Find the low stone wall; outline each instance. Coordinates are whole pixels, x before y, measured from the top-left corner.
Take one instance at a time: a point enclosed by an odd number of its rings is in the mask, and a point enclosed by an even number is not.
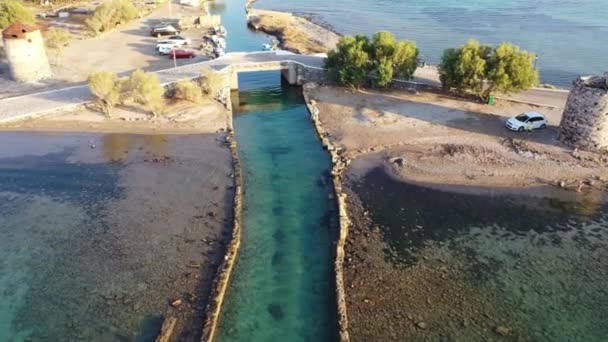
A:
[[[341,155],[341,150],[335,147],[328,137],[327,133],[322,126],[318,116],[319,110],[316,106],[315,101],[309,98],[306,89],[316,85],[309,83],[304,85],[304,98],[317,133],[324,147],[330,153],[332,162],[332,172],[331,172],[335,196],[338,200],[339,218],[339,230],[336,248],[336,254],[334,264],[337,306],[338,316],[338,325],[340,341],[345,342],[350,341],[348,330],[348,321],[346,303],[343,268],[345,255],[345,245],[351,223],[348,214],[346,201],[347,196],[342,190],[342,174],[350,162],[349,159]]]
[[[308,66],[291,61],[292,67],[295,67],[297,77],[296,84],[299,85],[303,85],[307,83],[330,84],[332,83],[329,78],[325,69]]]
[[[226,248],[225,258],[219,267],[217,275],[212,286],[212,290],[205,314],[205,319],[201,341],[206,342],[213,341],[217,331],[217,326],[220,318],[222,305],[229,285],[230,277],[236,261],[240,247],[241,242],[243,186],[242,170],[232,123],[232,104],[228,102],[229,113],[228,132],[226,143],[229,147],[232,155],[234,172],[234,187],[235,185],[233,212],[234,217],[232,234],[231,239]]]
[[[608,151],[608,72],[602,76],[586,77],[580,77],[576,80],[570,93],[564,111],[560,125],[560,130],[559,137],[560,141],[573,146],[595,151]]]

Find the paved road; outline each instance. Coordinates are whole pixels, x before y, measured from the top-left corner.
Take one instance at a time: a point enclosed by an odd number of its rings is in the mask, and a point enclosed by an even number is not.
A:
[[[86,84],[75,86],[4,99],[0,99],[0,122],[4,122],[62,109],[81,104],[91,100],[91,95]],[[294,61],[309,66],[322,68],[324,63],[324,58],[320,56],[299,55],[288,53],[264,52],[254,52],[252,53],[231,53],[222,58],[213,60],[195,63],[178,67],[178,68],[156,71],[163,84],[168,84],[184,78],[193,78],[199,76],[203,66],[208,66],[218,70],[222,70],[229,66],[247,68],[264,63]],[[500,97],[511,100],[563,108],[569,91],[536,88],[523,93]],[[416,73],[414,81],[424,83],[438,85],[437,71],[433,67],[419,68]]]
[[[0,99],[0,122],[4,122],[54,111],[85,103],[91,100],[91,95],[86,83],[61,89],[40,92],[16,97]],[[208,66],[220,71],[229,66],[241,66],[248,67],[262,63],[293,61],[314,67],[323,67],[323,57],[267,52],[256,52],[254,53],[234,53],[228,54],[223,58],[191,64],[172,69],[156,71],[162,84],[169,84],[181,79],[198,77],[203,66]]]
[[[570,90],[559,89],[533,88],[533,89],[523,92],[515,94],[504,95],[504,94],[496,96],[499,98],[515,101],[552,107],[564,108]],[[428,66],[418,68],[414,76],[414,81],[420,83],[429,84],[440,87],[439,74],[436,66]]]

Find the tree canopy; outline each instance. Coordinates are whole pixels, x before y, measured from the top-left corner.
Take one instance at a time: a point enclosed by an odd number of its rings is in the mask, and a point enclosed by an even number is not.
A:
[[[382,31],[375,34],[371,40],[367,37],[362,35],[342,37],[336,49],[328,54],[326,65],[330,76],[339,84],[354,87],[359,87],[367,82],[368,77],[373,76],[375,86],[384,87],[391,83],[394,77],[411,79],[418,65],[418,50],[415,43],[410,41],[397,41],[393,33]]]
[[[341,38],[335,50],[329,52],[326,64],[330,76],[339,84],[354,87],[360,87],[366,80],[370,62],[369,54],[367,50],[369,44],[368,37],[358,35],[356,36],[346,36]]]
[[[26,23],[34,23],[34,16],[32,12],[21,3],[23,2],[16,0],[0,0],[0,30],[2,30],[9,26],[15,22],[20,21]]]
[[[128,22],[138,17],[139,14],[137,9],[130,0],[110,0],[112,1],[107,1],[96,7],[93,15],[84,22],[91,31],[95,35],[101,32],[109,31],[118,24]]]
[[[444,50],[442,61],[439,67],[440,80],[444,89],[455,89],[462,92],[470,92],[480,96],[486,98],[495,91],[509,93],[509,92],[526,90],[538,83],[538,72],[534,66],[535,55],[509,43],[503,43],[495,48],[487,45],[483,45],[474,40],[470,40],[464,45],[458,48]]]

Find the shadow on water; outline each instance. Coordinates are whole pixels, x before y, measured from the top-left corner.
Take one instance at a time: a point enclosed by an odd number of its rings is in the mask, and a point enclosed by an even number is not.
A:
[[[471,227],[485,227],[495,235],[497,239],[519,235],[524,237],[531,232],[547,237],[537,242],[559,244],[560,233],[575,230],[583,223],[604,216],[608,206],[600,201],[602,196],[595,193],[582,194],[574,201],[550,197],[514,195],[508,194],[493,196],[460,193],[440,190],[399,181],[387,174],[383,168],[378,167],[366,174],[362,180],[354,183],[354,189],[373,215],[374,221],[382,227],[387,241],[407,263],[415,262],[416,251],[429,241],[446,242],[460,235],[468,233]]]
[[[489,195],[487,189],[468,189],[467,193],[428,187],[400,181],[392,177],[382,168],[374,168],[359,178],[351,177],[351,186],[383,236],[384,259],[396,273],[391,273],[393,277],[410,275],[436,262],[449,273],[444,282],[458,283],[476,293],[476,298],[486,298],[517,328],[520,333],[535,340],[598,341],[608,333],[608,323],[603,319],[608,313],[608,294],[605,288],[608,276],[605,260],[608,255],[608,207],[604,194],[597,192],[574,194],[564,192],[562,197],[549,197],[556,194],[545,188],[522,190],[520,194],[495,191],[493,195]],[[449,318],[438,318],[435,324],[448,326]],[[458,315],[467,315],[464,311],[454,308]],[[462,329],[449,332],[457,336]]]

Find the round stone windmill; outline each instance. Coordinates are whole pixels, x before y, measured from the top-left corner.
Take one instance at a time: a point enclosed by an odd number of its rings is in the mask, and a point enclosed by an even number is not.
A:
[[[40,30],[36,27],[24,24],[20,22],[16,22],[11,25],[1,32],[7,61],[9,65],[12,78],[17,81],[22,82],[35,82],[51,76],[50,68],[46,53],[43,39]]]
[[[601,76],[596,76],[580,77],[574,82],[573,87],[569,95],[560,125],[560,140],[567,144],[589,150],[600,151],[608,151],[608,72]]]

